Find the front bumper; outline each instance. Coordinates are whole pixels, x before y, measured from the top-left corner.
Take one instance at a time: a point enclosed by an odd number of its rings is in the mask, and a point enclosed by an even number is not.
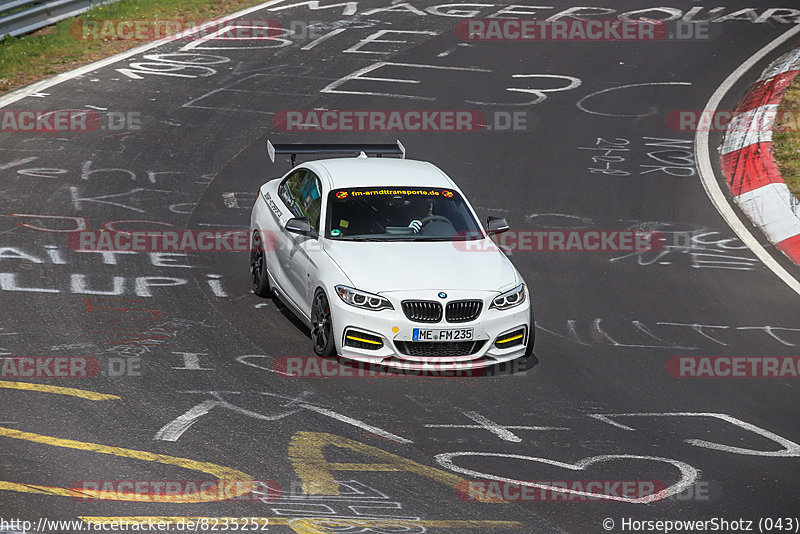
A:
[[[394,292],[380,293],[393,304],[394,310],[368,311],[346,304],[334,293],[329,300],[332,309],[333,327],[338,352],[344,358],[366,363],[400,369],[423,369],[452,370],[482,368],[523,357],[532,334],[529,294],[519,306],[504,311],[488,307],[499,292],[451,291],[441,300],[434,291]],[[483,304],[480,314],[473,320],[466,322],[448,322],[445,317],[436,323],[411,321],[404,313],[400,302],[406,300],[418,300],[439,301],[444,307],[448,302],[469,299],[481,300]],[[444,341],[421,341],[413,339],[415,329],[473,329],[472,340]]]

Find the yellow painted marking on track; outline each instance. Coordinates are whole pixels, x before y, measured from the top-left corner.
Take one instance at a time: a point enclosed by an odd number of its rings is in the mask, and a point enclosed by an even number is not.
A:
[[[416,527],[454,529],[464,528],[481,530],[488,529],[521,529],[527,527],[523,523],[515,521],[471,520],[421,520],[417,521],[384,519],[358,519],[312,518],[264,517],[229,517],[177,516],[79,516],[84,522],[99,525],[107,525],[112,522],[145,524],[151,522],[155,524],[162,523],[169,526],[185,525],[189,521],[197,522],[205,519],[211,525],[223,526],[225,524],[251,525],[288,526],[297,534],[334,534],[342,529],[377,527],[391,528]]]
[[[369,445],[333,434],[301,431],[293,435],[290,441],[288,455],[296,473],[301,480],[303,489],[307,493],[316,494],[339,495],[338,485],[333,476],[333,471],[390,471],[399,472],[404,471],[428,478],[454,489],[468,481],[458,476],[443,470],[428,466]],[[382,463],[354,463],[328,462],[323,452],[327,446],[342,448],[382,460]]]
[[[33,383],[9,381],[4,381],[0,380],[0,388],[33,391],[71,396],[95,401],[108,400],[120,400],[119,396],[95,392],[86,390]]]
[[[224,490],[213,491],[209,490],[172,495],[145,494],[58,487],[0,481],[0,490],[74,497],[79,499],[150,502],[189,503],[220,501],[237,497],[252,492],[252,477],[240,471],[217,464],[129,449],[48,436],[0,427],[0,436],[53,446],[158,463],[175,466],[194,471],[198,471],[211,475],[224,484]],[[235,487],[230,492],[224,491],[229,489],[231,484]]]

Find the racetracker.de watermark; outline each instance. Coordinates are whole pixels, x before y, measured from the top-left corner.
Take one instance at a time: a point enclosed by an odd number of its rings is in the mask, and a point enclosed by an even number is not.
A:
[[[490,19],[470,19],[457,22],[455,26],[455,33],[461,40],[468,41],[642,41],[680,40],[710,40],[708,22],[665,21],[642,19],[556,19],[515,19],[493,18]]]
[[[100,370],[100,366],[98,360],[92,357],[84,356],[2,356],[0,360],[0,378],[91,378],[97,376]]]
[[[666,24],[660,21],[611,19],[607,20],[558,20],[516,19],[471,19],[457,22],[455,26],[455,33],[460,39],[468,41],[490,41],[497,40],[520,41],[607,41],[626,40],[641,41],[665,39],[667,32]]]
[[[104,359],[102,364],[98,359],[90,356],[1,356],[0,361],[0,379],[52,379],[63,378],[67,379],[92,378],[99,376],[116,377],[141,376],[141,358],[133,358],[111,357]]]
[[[212,252],[250,252],[252,245],[249,229],[240,230],[199,230],[127,231],[88,231],[72,232],[67,234],[67,245],[72,251],[87,252]],[[278,242],[273,232],[262,232],[264,243],[259,243],[260,249],[273,250]]]
[[[492,366],[478,365],[468,362],[448,362],[444,369],[441,364],[441,357],[428,357],[430,361],[406,362],[404,367],[388,367],[379,363],[371,363],[356,361],[342,361],[311,356],[278,357],[273,364],[273,371],[280,376],[295,378],[354,378],[377,379],[414,378],[474,378],[502,372],[503,373],[524,374],[525,368],[521,362],[515,361],[500,363]]]
[[[109,533],[132,532],[152,532],[175,531],[181,532],[236,531],[266,531],[269,527],[269,517],[224,517],[220,518],[208,517],[160,517],[156,516],[142,517],[84,517],[80,519],[50,519],[42,516],[36,522],[17,518],[0,518],[0,532],[27,534],[32,532],[51,533],[74,532],[80,531]]]
[[[669,359],[666,364],[666,369],[670,376],[678,378],[800,378],[800,357],[786,356],[780,357],[760,356],[756,357],[750,356],[676,356]]]
[[[468,132],[491,131],[527,131],[527,113],[523,111],[494,111],[485,113],[477,110],[283,110],[276,113],[273,119],[273,125],[277,130],[291,132],[300,131],[350,132],[359,131],[382,132]]]
[[[83,19],[79,18],[70,23],[70,35],[77,40],[123,40],[150,41],[170,36],[177,39],[195,40],[199,38],[212,38],[216,40],[226,40],[271,41],[285,33],[277,20],[263,19],[224,21],[215,20],[209,21],[182,19],[167,20],[161,19]]]
[[[646,499],[664,492],[668,486],[663,481],[651,480],[545,480],[539,481],[510,482],[502,481],[463,481],[456,486],[456,495],[461,501],[496,502],[596,502],[612,498],[629,500]]]
[[[0,133],[82,133],[96,131],[108,131],[141,130],[141,112],[127,111],[104,111],[100,113],[94,110],[76,109],[64,109],[62,110],[0,110]]]
[[[662,233],[655,231],[624,230],[510,230],[494,236],[494,241],[499,249],[509,252],[645,252],[661,250],[666,242]],[[490,241],[469,239],[469,233],[465,237],[463,233],[452,241],[456,249],[468,252],[495,251],[494,247]]]
[[[79,480],[70,485],[70,494],[74,499],[83,501],[104,500],[146,502],[202,502],[231,501],[269,502],[280,498],[282,491],[281,486],[277,481],[251,480]]]
[[[439,110],[291,110],[277,112],[273,119],[273,126],[280,131],[475,131],[480,130],[486,119],[481,112],[465,110],[461,111]]]
[[[800,131],[800,112],[788,110],[766,109],[748,111],[726,110],[707,111],[695,110],[676,110],[669,113],[666,118],[666,124],[672,131],[687,132],[729,132],[733,134],[766,133],[776,130],[783,131]]]

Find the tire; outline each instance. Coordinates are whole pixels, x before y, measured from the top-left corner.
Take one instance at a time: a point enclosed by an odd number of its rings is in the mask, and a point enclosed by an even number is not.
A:
[[[311,339],[314,352],[317,356],[324,357],[330,357],[337,355],[333,331],[332,318],[330,306],[326,296],[323,290],[318,289],[314,297],[311,312]]]
[[[273,296],[269,286],[269,280],[267,268],[266,257],[260,232],[257,230],[253,232],[251,243],[250,266],[252,290],[257,296],[267,298]]]

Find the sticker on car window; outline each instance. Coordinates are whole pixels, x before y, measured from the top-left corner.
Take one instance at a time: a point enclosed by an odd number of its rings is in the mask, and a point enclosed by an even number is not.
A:
[[[341,235],[341,231],[338,229],[332,229],[330,233],[331,236],[336,237]]]
[[[455,194],[452,190],[441,189],[437,188],[419,187],[409,189],[405,188],[376,188],[362,188],[336,191],[334,196],[338,199],[354,198],[366,196],[390,196],[398,198],[403,196],[410,197],[418,197],[422,196],[433,197],[443,196],[447,198],[453,198]]]
[[[339,223],[339,227],[344,228],[348,228],[349,226],[349,221],[341,219]]]

